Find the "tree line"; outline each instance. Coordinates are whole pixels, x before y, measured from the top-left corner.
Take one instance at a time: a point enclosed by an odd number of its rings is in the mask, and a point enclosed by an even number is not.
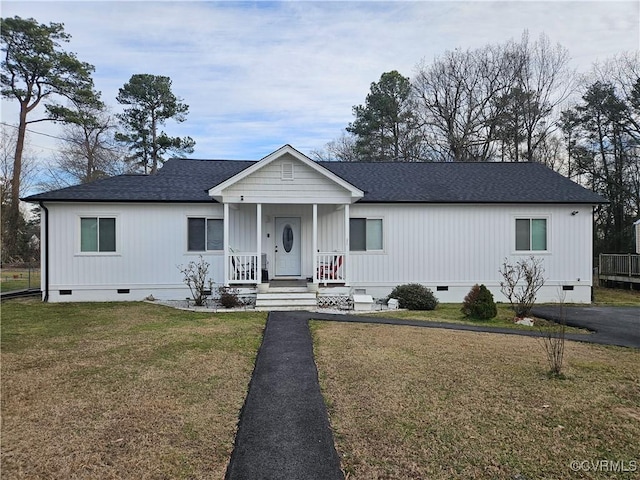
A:
[[[446,52],[429,63],[423,62],[418,65],[413,80],[395,70],[383,73],[379,81],[372,83],[364,104],[353,106],[354,120],[347,125],[341,136],[312,154],[319,160],[382,162],[387,161],[417,162],[434,161],[483,162],[490,161],[530,161],[542,163],[603,196],[609,203],[596,208],[594,236],[594,254],[608,252],[632,252],[634,243],[633,223],[640,215],[640,57],[638,53],[623,53],[612,59],[594,65],[592,71],[581,75],[569,68],[569,52],[559,44],[553,45],[545,34],[533,42],[526,31],[519,40],[464,51],[458,49]]]
[[[3,125],[2,140],[2,174],[0,178],[0,194],[2,221],[2,262],[21,260],[27,261],[38,254],[30,241],[34,233],[33,223],[19,208],[27,171],[34,166],[25,155],[26,134],[28,125],[49,121],[63,124],[62,145],[47,168],[54,187],[77,183],[85,183],[130,170],[141,170],[145,173],[155,173],[167,152],[178,155],[193,152],[195,141],[189,137],[171,137],[161,129],[169,119],[183,123],[188,113],[188,106],[172,92],[170,77],[147,74],[134,74],[119,90],[116,101],[124,107],[121,114],[112,115],[93,83],[94,66],[77,58],[75,54],[62,48],[71,38],[61,23],[40,24],[33,18],[25,19],[17,17],[1,19],[1,42],[3,57],[0,67],[1,93],[3,97],[18,102],[19,108],[16,131],[8,133]]]

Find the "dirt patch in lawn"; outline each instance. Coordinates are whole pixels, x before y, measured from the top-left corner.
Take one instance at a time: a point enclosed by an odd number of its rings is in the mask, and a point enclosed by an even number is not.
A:
[[[259,313],[197,314],[144,304],[45,304],[33,300],[5,302],[2,306],[2,478],[222,478],[232,449],[239,411],[245,398],[266,315]]]
[[[629,468],[634,461],[640,471],[637,444],[640,433],[640,354],[637,350],[566,342],[566,379],[550,378],[543,348],[539,340],[526,337],[407,327],[313,322],[315,349],[320,379],[343,468],[350,479],[386,478],[472,479],[607,478],[637,478],[638,472],[572,471],[571,461],[616,461]]]

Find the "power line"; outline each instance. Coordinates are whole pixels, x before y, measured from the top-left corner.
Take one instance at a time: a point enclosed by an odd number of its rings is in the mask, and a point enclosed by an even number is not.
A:
[[[27,132],[47,137],[63,141],[68,141],[67,139],[57,136],[41,132],[36,131],[29,128],[26,129]],[[109,147],[101,147],[104,149],[116,153],[120,155],[126,155],[126,151],[113,148]],[[31,145],[36,147],[46,149],[52,151],[59,151],[56,149],[39,145]],[[14,128],[18,130],[19,127],[5,122],[0,122],[0,124],[6,126]]]

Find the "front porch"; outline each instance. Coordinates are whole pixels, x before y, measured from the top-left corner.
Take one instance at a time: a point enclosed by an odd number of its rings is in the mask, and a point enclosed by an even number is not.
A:
[[[289,145],[285,146],[210,189],[209,196],[223,205],[223,277],[225,285],[257,285],[275,279],[310,279],[313,285],[349,284],[349,206],[364,196],[364,192],[302,154]]]
[[[317,286],[348,285],[349,247],[349,204],[324,204],[296,205],[225,203],[223,220],[224,276],[226,286],[257,286],[259,291],[262,284],[280,280],[303,280],[316,287],[310,287],[317,290]]]

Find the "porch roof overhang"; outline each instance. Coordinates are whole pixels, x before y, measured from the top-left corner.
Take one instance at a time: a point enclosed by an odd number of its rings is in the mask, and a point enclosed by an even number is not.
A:
[[[325,203],[337,203],[342,204],[353,203],[363,198],[366,193],[287,144],[242,171],[209,189],[208,193],[211,198],[222,203],[236,203],[240,201],[247,203],[291,203],[291,199],[262,195],[260,191],[260,183],[256,184],[255,188],[243,195],[241,201],[227,193],[244,180],[252,176],[258,176],[259,172],[278,160],[292,157],[296,161],[309,168],[337,190],[340,194],[334,195],[322,189],[318,189],[315,196],[311,195],[307,197],[295,196],[295,203],[300,204]],[[290,183],[282,182],[280,186],[282,191],[286,191]]]

